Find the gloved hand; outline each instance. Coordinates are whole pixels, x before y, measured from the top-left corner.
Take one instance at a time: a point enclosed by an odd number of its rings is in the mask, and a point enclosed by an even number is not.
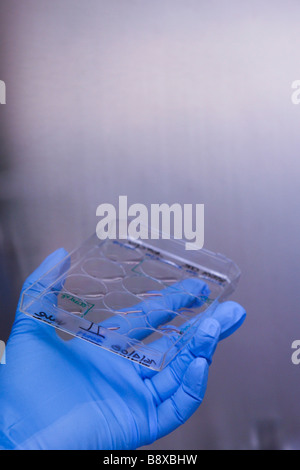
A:
[[[23,314],[18,309],[6,350],[6,365],[0,366],[0,448],[7,449],[134,449],[149,444],[171,432],[187,420],[202,402],[207,385],[208,369],[218,341],[232,333],[241,325],[245,317],[244,309],[232,301],[219,304],[212,316],[200,320],[196,335],[168,366],[158,373],[78,338],[67,342],[58,336],[55,329]],[[67,255],[61,248],[49,256],[24,284],[23,291],[27,288]],[[182,306],[187,300],[173,293],[168,301]],[[196,284],[194,279],[194,289],[203,289],[203,283]]]

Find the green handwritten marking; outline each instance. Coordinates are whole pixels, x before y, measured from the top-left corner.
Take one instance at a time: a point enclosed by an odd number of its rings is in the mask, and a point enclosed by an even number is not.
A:
[[[86,315],[94,306],[96,304],[92,304],[81,299],[77,297],[67,293],[62,293],[64,294],[60,294],[60,296],[62,299],[66,299],[83,308],[83,309],[87,309],[83,312],[82,316]]]
[[[215,300],[213,299],[211,299],[208,297],[201,295],[200,298],[203,302],[209,305]]]
[[[82,316],[84,316],[96,305],[94,304],[89,304],[88,303],[89,307],[84,313]]]
[[[141,261],[131,269],[131,271],[137,274],[142,274],[138,272],[135,270],[140,267],[139,266],[143,263],[143,260]]]

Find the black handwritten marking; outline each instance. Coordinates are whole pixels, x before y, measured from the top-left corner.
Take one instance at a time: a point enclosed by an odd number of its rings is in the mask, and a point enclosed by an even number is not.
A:
[[[199,268],[198,268],[195,266],[187,264],[184,264],[184,269],[186,269],[186,270],[191,272],[192,273],[197,273],[199,272]]]
[[[156,362],[152,359],[149,358],[144,355],[139,354],[136,350],[132,350],[131,352],[125,349],[123,349],[118,345],[112,345],[111,348],[113,351],[120,355],[138,363],[146,366],[149,367],[153,364],[156,365]]]
[[[226,281],[226,279],[222,278],[221,277],[206,271],[201,272],[202,276],[206,277],[220,284],[224,284]]]
[[[40,313],[35,313],[33,314],[42,319],[45,319],[45,321],[54,322],[56,318],[51,315],[49,315],[44,312],[38,312]]]
[[[146,246],[143,245],[132,241],[133,240],[127,240],[126,242],[127,244],[131,244],[134,248],[138,248],[148,252],[150,252],[148,253],[154,255],[158,257],[162,256],[160,252],[150,247]]]
[[[81,326],[79,328],[83,330],[94,334],[105,339],[105,336],[100,333],[100,331],[101,327],[93,322],[90,322],[90,324],[88,328],[85,328]]]
[[[140,246],[139,244],[134,242],[130,240],[127,240],[126,243],[122,243],[114,239],[113,244],[116,244],[127,249],[134,250]],[[129,245],[134,245],[132,246],[127,246]]]

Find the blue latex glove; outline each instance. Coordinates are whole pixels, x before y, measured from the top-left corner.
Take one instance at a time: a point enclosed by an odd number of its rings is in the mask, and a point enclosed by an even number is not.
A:
[[[0,447],[4,449],[133,449],[149,444],[171,432],[187,420],[195,411],[203,400],[207,383],[208,369],[218,341],[236,330],[242,323],[245,317],[245,309],[231,301],[220,304],[211,317],[201,319],[196,335],[190,342],[166,368],[158,373],[78,338],[66,341],[59,337],[55,329],[23,314],[18,309],[6,350],[6,365],[0,365]],[[37,279],[54,266],[68,254],[61,248],[49,256],[24,284],[23,290],[32,285]],[[187,300],[173,293],[167,300],[173,307],[184,306]],[[203,282],[194,280],[195,296],[203,287]]]

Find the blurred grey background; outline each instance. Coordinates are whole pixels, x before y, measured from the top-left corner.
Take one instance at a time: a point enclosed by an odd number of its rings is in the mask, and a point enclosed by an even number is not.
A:
[[[299,56],[300,43],[299,28],[300,4],[295,0],[240,1],[236,0],[62,0],[0,0],[0,79],[7,83],[7,104],[0,107],[0,339],[7,340],[12,323],[20,288],[25,278],[50,252],[59,247],[74,248],[96,229],[96,206],[105,202],[117,205],[119,195],[128,195],[128,203],[205,203],[205,248],[225,254],[241,266],[242,278],[233,298],[244,306],[248,313],[247,321],[236,334],[219,345],[211,368],[206,398],[196,414],[178,430],[147,448],[154,449],[223,449],[300,447],[300,405],[298,396],[300,367],[291,363],[291,342],[300,338],[299,285],[299,189],[300,107],[291,103],[292,81],[300,79]]]

